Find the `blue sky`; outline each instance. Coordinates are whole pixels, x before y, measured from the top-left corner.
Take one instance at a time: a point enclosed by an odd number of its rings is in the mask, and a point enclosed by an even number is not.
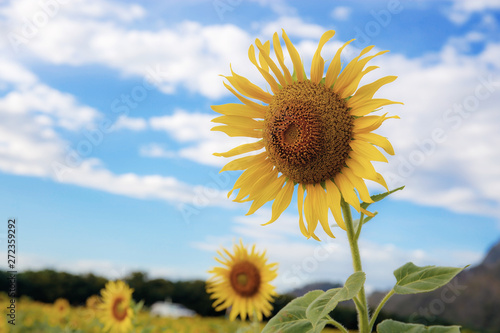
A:
[[[500,238],[500,152],[499,115],[500,91],[500,4],[496,1],[313,1],[203,1],[161,2],[49,0],[42,2],[19,0],[0,3],[0,115],[0,219],[18,218],[19,270],[50,268],[78,273],[91,272],[118,279],[135,270],[170,279],[206,278],[217,249],[240,239],[267,251],[271,260],[281,264],[276,284],[281,291],[318,280],[343,281],[351,272],[348,246],[343,231],[335,228],[336,240],[320,233],[321,243],[303,238],[299,232],[297,210],[293,204],[276,223],[265,227],[259,226],[270,218],[270,205],[251,216],[244,216],[249,206],[231,202],[225,195],[239,175],[235,172],[217,174],[227,160],[211,156],[245,141],[209,131],[214,114],[209,105],[237,102],[223,86],[221,74],[228,75],[230,62],[234,70],[260,85],[266,85],[247,58],[248,47],[257,38],[267,40],[283,27],[300,51],[305,64],[309,65],[322,32],[334,28],[336,36],[322,51],[324,59],[331,59],[339,45],[352,38],[358,38],[344,54],[344,62],[354,58],[359,49],[372,44],[392,52],[372,61],[381,68],[367,76],[365,84],[387,74],[400,76],[396,82],[380,90],[379,96],[405,102],[405,106],[386,107],[384,111],[400,115],[402,120],[388,122],[377,132],[391,139],[397,154],[386,164],[376,165],[392,188],[405,184],[405,190],[372,207],[380,213],[363,230],[361,245],[370,288],[388,288],[393,282],[392,271],[406,262],[457,266],[477,263],[487,249]],[[382,188],[369,184],[372,193],[383,192]]]

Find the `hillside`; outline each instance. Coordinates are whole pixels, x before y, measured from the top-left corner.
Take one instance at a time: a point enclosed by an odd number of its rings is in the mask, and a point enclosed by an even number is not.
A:
[[[413,295],[394,295],[384,307],[384,311],[403,316],[408,316],[415,321],[428,325],[436,324],[436,321],[441,319],[487,333],[500,333],[500,241],[492,247],[479,265],[468,269],[461,273],[447,285],[433,292]],[[386,292],[376,292],[371,295],[369,299],[370,306],[375,307]]]

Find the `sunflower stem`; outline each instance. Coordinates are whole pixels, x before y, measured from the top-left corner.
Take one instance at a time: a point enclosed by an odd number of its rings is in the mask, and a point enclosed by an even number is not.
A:
[[[342,198],[341,202],[342,210],[347,231],[347,234],[350,246],[353,264],[354,272],[362,271],[362,267],[360,253],[359,251],[357,235],[359,236],[359,231],[355,230],[354,229],[353,221],[349,204]],[[366,297],[364,287],[363,285],[358,294],[357,297],[356,307],[358,312],[358,317],[359,333],[369,333],[369,317]],[[362,226],[361,221],[357,229],[360,230]]]
[[[253,331],[256,333],[260,333],[260,322],[257,315],[256,309],[253,309],[252,322]]]

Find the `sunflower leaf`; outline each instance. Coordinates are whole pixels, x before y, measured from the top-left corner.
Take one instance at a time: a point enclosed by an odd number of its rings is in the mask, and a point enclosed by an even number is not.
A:
[[[349,277],[345,283],[344,287],[331,289],[320,295],[310,303],[306,310],[306,315],[313,325],[315,327],[336,307],[339,302],[351,299],[358,294],[364,283],[366,278],[364,272],[356,272]]]
[[[433,266],[427,266],[419,267],[410,262],[393,271],[397,281],[394,290],[397,294],[414,294],[432,291],[447,284],[454,277],[468,266],[462,268]]]
[[[400,190],[404,189],[405,185],[400,187],[393,190],[375,195],[373,195],[370,197],[373,201],[374,202],[380,201],[381,200],[388,196],[388,195]],[[363,202],[361,205],[362,208],[367,209],[367,207],[371,205],[371,203],[369,203]]]
[[[272,333],[276,332],[289,333],[299,332],[310,333],[320,333],[327,324],[327,319],[324,318],[318,322],[316,326],[313,326],[306,315],[306,310],[311,302],[312,302],[324,293],[322,290],[315,290],[293,300],[277,313],[267,324],[261,333]]]
[[[388,319],[390,320],[385,320],[378,325],[377,326],[377,333],[433,333],[460,333],[460,326],[426,326],[419,324],[409,324],[396,321]]]

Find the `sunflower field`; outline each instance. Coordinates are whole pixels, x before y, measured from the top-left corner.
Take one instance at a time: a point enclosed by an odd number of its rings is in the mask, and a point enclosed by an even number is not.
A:
[[[34,301],[22,296],[18,301],[18,310],[15,325],[10,325],[4,320],[0,321],[0,332],[38,333],[42,332],[55,333],[69,332],[74,333],[99,333],[103,331],[104,325],[99,319],[99,309],[96,305],[97,297],[91,297],[85,306],[70,306],[66,300],[60,299],[51,304]],[[130,329],[122,332],[165,333],[216,333],[220,332],[235,333],[251,332],[255,330],[254,323],[238,321],[230,321],[222,317],[200,317],[202,316],[178,318],[159,317],[153,315],[139,303],[133,306],[134,315]],[[1,294],[2,307],[9,300],[5,294]],[[325,332],[333,333],[339,331],[328,328]],[[261,322],[259,331],[266,325]]]

